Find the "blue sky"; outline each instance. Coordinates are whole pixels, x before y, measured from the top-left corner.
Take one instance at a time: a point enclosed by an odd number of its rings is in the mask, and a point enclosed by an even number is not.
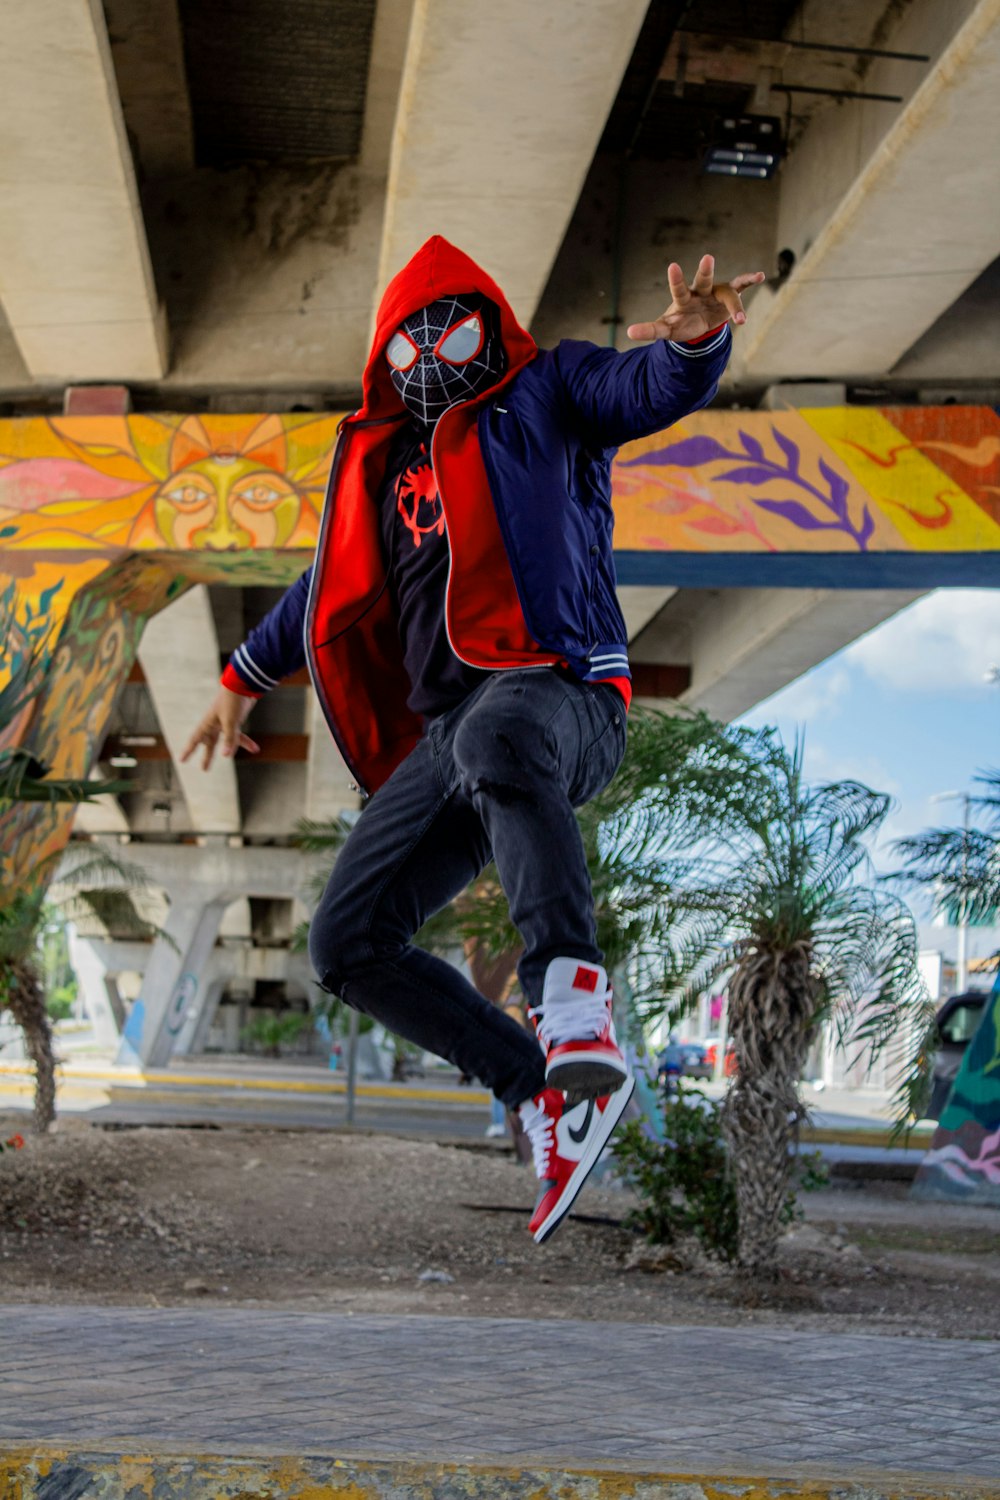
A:
[[[1000,769],[1000,683],[983,680],[990,666],[1000,667],[1000,590],[948,589],[925,596],[754,709],[742,722],[754,725],[775,724],[788,741],[805,729],[805,770],[814,781],[852,777],[893,796],[896,804],[885,826],[889,840],[931,825],[959,826],[961,819],[960,802],[931,803],[931,795],[944,791],[973,789],[972,778],[978,769]],[[922,926],[922,943],[954,953],[954,934]],[[994,950],[987,933],[971,933],[970,957]],[[891,868],[892,861],[881,840],[878,855],[880,868]]]

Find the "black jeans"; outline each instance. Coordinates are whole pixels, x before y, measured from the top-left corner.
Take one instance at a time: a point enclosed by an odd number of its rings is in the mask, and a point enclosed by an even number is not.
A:
[[[444,907],[479,875],[492,856],[525,950],[517,972],[529,1003],[538,1004],[549,960],[562,955],[598,963],[590,878],[574,810],[607,785],[622,761],[626,737],[624,705],[610,685],[584,683],[555,669],[501,671],[485,681],[459,706],[431,722],[417,746],[366,806],[342,850],[313,920],[310,937],[311,960],[324,988],[404,1037],[477,1077],[510,1107],[534,1095],[544,1086],[543,1054],[535,1038],[479,994],[453,965],[411,945],[425,919]]]

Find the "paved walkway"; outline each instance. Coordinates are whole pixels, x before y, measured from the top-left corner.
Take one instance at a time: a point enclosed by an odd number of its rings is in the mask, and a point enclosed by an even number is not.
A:
[[[667,1472],[768,1472],[769,1466],[844,1471],[868,1468],[1000,1477],[1000,1352],[993,1343],[681,1327],[643,1327],[594,1322],[298,1314],[240,1308],[137,1310],[68,1307],[0,1307],[0,1443],[84,1443],[92,1447],[166,1442],[230,1454],[264,1443],[274,1452],[442,1458],[457,1462],[535,1458],[559,1464],[620,1463]]]

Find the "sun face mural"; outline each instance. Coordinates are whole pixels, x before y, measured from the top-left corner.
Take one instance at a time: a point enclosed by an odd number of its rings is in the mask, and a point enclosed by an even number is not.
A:
[[[105,548],[236,551],[313,546],[337,422],[329,416],[162,416],[48,419],[0,425],[0,537],[12,551],[79,547],[87,541]]]

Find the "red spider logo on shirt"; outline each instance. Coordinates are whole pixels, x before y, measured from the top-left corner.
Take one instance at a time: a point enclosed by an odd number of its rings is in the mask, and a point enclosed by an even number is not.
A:
[[[414,547],[419,548],[423,536],[435,533],[443,537],[445,530],[445,519],[440,500],[436,478],[432,467],[427,457],[415,463],[400,476],[397,487],[397,509],[407,528],[413,537]]]

